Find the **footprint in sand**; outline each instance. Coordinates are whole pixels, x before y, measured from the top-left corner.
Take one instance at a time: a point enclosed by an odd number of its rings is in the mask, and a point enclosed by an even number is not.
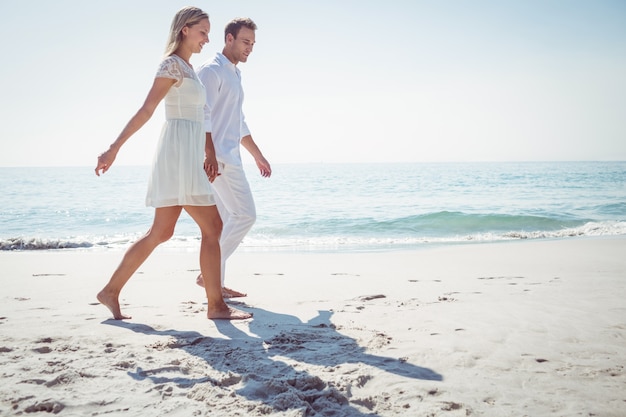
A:
[[[40,277],[57,276],[65,276],[66,274],[48,273],[43,273],[39,274],[32,274],[33,277]]]
[[[437,396],[442,394],[442,392],[437,388],[435,388],[430,390],[426,393],[430,396]]]
[[[377,402],[371,397],[366,397],[368,398],[359,399],[355,399],[351,400],[351,403],[364,407],[371,411],[371,409],[372,411],[377,404]]]
[[[227,375],[222,378],[218,381],[218,386],[225,387],[227,387],[238,384],[243,379],[242,376],[233,373],[229,371]]]
[[[105,346],[104,352],[107,353],[111,353],[116,352],[117,349],[116,349],[112,343],[106,343]]]
[[[38,353],[46,354],[52,352],[52,349],[48,346],[43,346],[43,347],[31,349],[34,351]]]
[[[65,407],[65,405],[61,403],[56,401],[47,400],[42,402],[37,402],[30,406],[26,407],[24,411],[27,413],[44,412],[56,414],[60,413]]]
[[[601,370],[600,373],[613,377],[617,377],[623,375],[624,367],[620,365],[617,366],[613,368],[609,368]]]
[[[135,366],[135,362],[131,361],[120,361],[122,362],[115,363],[113,366],[120,369],[127,369],[134,368]]]
[[[508,280],[525,279],[525,277],[519,276],[493,276],[489,277],[479,277],[476,279],[483,280]],[[515,285],[513,283],[509,285]]]
[[[52,352],[52,348],[48,346],[44,346],[32,349],[34,351],[39,353],[46,354]],[[45,337],[35,341],[35,343],[40,344],[49,344],[54,342],[54,339],[53,339],[49,337]]]
[[[180,312],[185,313],[189,313],[188,315],[200,313],[204,311],[202,306],[197,303],[193,301],[186,301],[181,303],[181,305]]]
[[[357,297],[357,300],[362,301],[370,301],[375,299],[386,298],[386,296],[382,294],[378,294],[374,295],[369,295]]]
[[[449,411],[460,410],[464,408],[462,404],[454,402],[447,401],[442,403],[441,409],[444,411]],[[469,415],[471,414],[467,414],[465,415]]]
[[[49,337],[44,337],[46,338],[42,338],[36,341],[36,343],[51,343],[55,340]]]
[[[368,348],[371,349],[380,349],[385,346],[391,344],[392,339],[393,338],[382,332],[375,332],[375,333],[372,337],[368,343]]]
[[[61,374],[63,375],[59,375],[53,379],[45,383],[45,386],[49,388],[52,387],[59,385],[67,385],[73,382],[75,378],[71,375],[67,374]]]
[[[18,383],[23,384],[27,384],[42,385],[46,383],[47,381],[43,379],[39,379],[35,378],[36,379],[29,379],[23,380]]]

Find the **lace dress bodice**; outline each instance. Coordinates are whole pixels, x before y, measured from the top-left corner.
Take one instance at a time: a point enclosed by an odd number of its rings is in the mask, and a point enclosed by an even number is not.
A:
[[[204,107],[206,100],[204,88],[192,67],[187,64],[183,59],[174,54],[164,59],[161,64],[157,72],[156,77],[167,78],[176,80],[176,82],[168,92],[164,100],[165,104],[165,108],[166,120],[181,119],[199,122],[202,122],[204,118]]]

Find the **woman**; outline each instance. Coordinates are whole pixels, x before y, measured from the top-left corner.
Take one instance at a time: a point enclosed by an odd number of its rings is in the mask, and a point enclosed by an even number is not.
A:
[[[223,300],[221,291],[220,254],[219,238],[222,225],[210,187],[210,182],[219,174],[212,141],[206,141],[203,125],[204,104],[206,99],[204,89],[189,61],[192,54],[201,52],[202,48],[209,40],[210,22],[207,14],[196,7],[185,7],[176,14],[172,23],[165,57],[160,66],[152,86],[143,105],[131,119],[108,150],[99,156],[95,171],[97,176],[108,171],[122,145],[149,120],[158,104],[165,98],[166,122],[162,131],[154,161],[145,204],[156,208],[153,224],[147,233],[129,248],[107,284],[97,296],[99,302],[109,308],[117,320],[131,318],[121,313],[119,302],[119,295],[123,287],[133,274],[159,244],[166,241],[173,235],[176,223],[183,208],[201,229],[200,268],[205,282],[208,304],[207,317],[211,319],[249,319],[251,314],[229,307]]]

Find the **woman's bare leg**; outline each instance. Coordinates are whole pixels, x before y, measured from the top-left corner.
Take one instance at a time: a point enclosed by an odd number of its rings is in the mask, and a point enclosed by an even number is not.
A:
[[[155,215],[152,226],[148,232],[131,246],[126,252],[121,262],[115,271],[107,284],[97,295],[97,299],[112,312],[114,319],[118,320],[132,318],[122,314],[119,303],[119,294],[124,286],[130,278],[158,245],[163,242],[167,241],[173,234],[176,223],[183,207],[177,206],[170,207],[156,208]]]
[[[229,307],[223,300],[221,288],[221,263],[219,237],[220,237],[222,223],[217,210],[216,206],[185,206],[184,208],[200,227],[202,238],[200,252],[200,267],[204,282],[204,286],[208,303],[207,316],[210,319],[225,319],[234,320],[251,318],[252,314]]]

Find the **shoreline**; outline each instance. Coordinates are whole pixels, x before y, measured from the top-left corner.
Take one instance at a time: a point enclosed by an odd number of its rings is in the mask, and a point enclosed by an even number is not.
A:
[[[120,261],[123,251],[48,250],[0,252],[2,297],[0,312],[1,410],[9,415],[48,410],[62,416],[107,414],[129,416],[157,415],[294,416],[335,414],[343,416],[468,415],[495,416],[580,415],[619,416],[626,405],[626,306],[626,237],[612,236],[451,245],[394,251],[322,253],[316,252],[240,251],[229,260],[227,286],[250,294],[233,305],[256,314],[252,320],[229,322],[206,320],[201,290],[194,283],[198,270],[197,252],[156,251],[128,283],[120,299],[124,312],[133,316],[132,321],[112,321],[108,310],[97,303],[94,296]]]
[[[490,240],[477,240],[469,238],[461,240],[427,241],[416,243],[392,243],[364,245],[360,244],[342,244],[334,246],[326,245],[273,245],[267,246],[257,245],[253,246],[244,242],[237,248],[237,253],[259,253],[294,254],[303,254],[307,253],[324,255],[331,254],[368,253],[388,253],[421,251],[449,247],[459,247],[479,245],[493,245],[538,242],[556,242],[574,240],[581,240],[626,239],[626,234],[612,234],[584,235],[586,234],[555,236],[527,237]],[[111,252],[123,254],[140,236],[136,239],[128,240],[122,245],[109,246],[94,244],[87,246],[63,246],[63,240],[13,238],[13,240],[35,243],[39,241],[62,245],[59,247],[32,247],[13,249],[0,249],[0,253],[43,253],[48,252],[57,253],[70,252],[93,253],[104,253]],[[178,244],[176,235],[169,241],[165,242],[157,247],[154,252],[185,253],[196,253],[200,246],[200,237],[195,238],[193,246]]]

